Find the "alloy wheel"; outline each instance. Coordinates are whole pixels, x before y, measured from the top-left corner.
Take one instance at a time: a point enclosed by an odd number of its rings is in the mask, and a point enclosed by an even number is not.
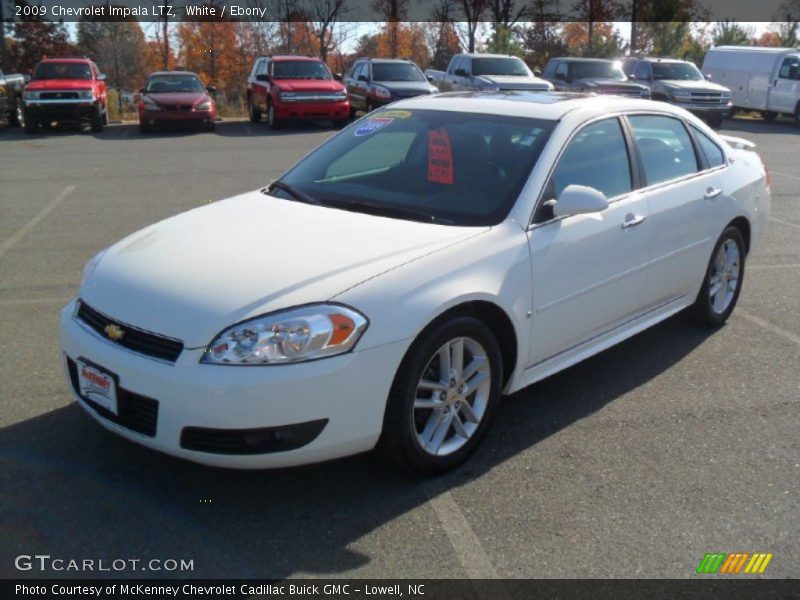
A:
[[[429,360],[417,385],[412,416],[412,424],[418,444],[426,453],[436,456],[447,456],[459,450],[476,432],[487,409],[491,391],[491,365],[486,351],[480,343],[470,337],[460,337],[448,341],[437,350]]]
[[[730,305],[736,293],[740,279],[740,255],[738,246],[733,239],[726,239],[717,252],[714,260],[713,269],[709,281],[708,294],[712,310],[717,314],[723,314]]]

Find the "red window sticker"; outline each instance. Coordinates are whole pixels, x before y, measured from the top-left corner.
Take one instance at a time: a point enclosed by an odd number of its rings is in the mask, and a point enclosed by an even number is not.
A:
[[[451,145],[449,138],[446,132],[442,130],[431,130],[428,137],[429,153],[428,176],[428,181],[438,183],[452,185],[454,180],[454,172]]]

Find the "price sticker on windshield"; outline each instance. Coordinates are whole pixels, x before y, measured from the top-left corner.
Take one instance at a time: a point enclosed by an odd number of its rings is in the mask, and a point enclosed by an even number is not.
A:
[[[430,130],[428,137],[428,148],[429,152],[428,169],[428,181],[438,183],[450,185],[454,182],[454,172],[451,146],[449,137],[445,131],[441,130]]]
[[[395,120],[392,118],[374,117],[368,119],[355,130],[354,135],[358,137],[370,135],[392,123]]]

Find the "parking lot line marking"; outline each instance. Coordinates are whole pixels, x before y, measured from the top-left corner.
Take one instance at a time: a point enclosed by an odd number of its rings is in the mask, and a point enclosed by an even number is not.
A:
[[[782,173],[774,171],[770,171],[771,176],[772,175],[776,175],[792,179],[800,180],[800,177],[798,176]]]
[[[747,269],[750,271],[755,270],[764,270],[781,269],[785,269],[800,268],[800,263],[792,263],[790,264],[766,265],[747,265]]]
[[[436,482],[428,481],[423,484],[423,488],[431,506],[440,522],[450,543],[453,548],[466,575],[470,579],[500,579],[479,539],[449,490],[443,489]],[[483,594],[481,589],[475,589],[481,597],[503,600],[510,599],[510,595],[503,585]]]
[[[770,220],[773,221],[786,225],[798,228],[800,228],[800,224],[782,220],[774,217],[770,217]]]
[[[0,259],[10,249],[23,237],[51,212],[70,194],[76,189],[76,186],[70,184],[49,203],[36,215],[0,245]]]
[[[741,316],[755,324],[785,339],[798,345],[800,345],[800,336],[786,330],[781,327],[763,319],[741,308],[737,308],[735,313]]]

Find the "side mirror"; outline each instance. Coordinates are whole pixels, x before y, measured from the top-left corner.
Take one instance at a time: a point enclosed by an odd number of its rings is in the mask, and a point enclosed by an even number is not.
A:
[[[566,79],[566,75],[563,73],[555,73],[554,75],[554,79],[562,81],[565,81]]]
[[[461,68],[459,68],[455,70],[454,75],[457,76],[462,77],[466,77],[467,75],[467,71]]]
[[[711,82],[712,78],[711,74],[705,74],[705,79]]]
[[[542,73],[543,72],[539,69],[534,69],[533,72],[536,77],[541,77]]]
[[[427,76],[426,74],[426,78],[429,82],[433,83],[434,81],[434,77],[432,75],[428,74]]]
[[[24,84],[27,85],[31,80],[31,76],[26,74],[23,77]]]
[[[217,93],[217,89],[216,87],[212,85],[208,85],[207,87],[206,85],[206,91],[210,94],[215,94]]]
[[[102,73],[101,73],[97,75],[97,80],[101,81],[105,81],[106,79],[106,75]]]
[[[608,200],[604,194],[595,188],[573,184],[566,187],[559,196],[553,208],[554,215],[558,217],[601,212],[609,206]]]
[[[269,76],[266,74],[261,73],[263,74],[259,74],[255,76],[256,81],[267,82],[269,81]]]
[[[342,73],[333,73],[333,78],[337,81],[342,81],[343,77]]]
[[[146,93],[145,92],[145,88],[143,87],[139,89],[139,93],[142,94]]]
[[[630,74],[626,76],[629,81],[634,81],[636,79],[634,75],[633,74]]]
[[[360,81],[367,82],[368,80],[367,76],[362,74],[358,76],[358,81]]]

